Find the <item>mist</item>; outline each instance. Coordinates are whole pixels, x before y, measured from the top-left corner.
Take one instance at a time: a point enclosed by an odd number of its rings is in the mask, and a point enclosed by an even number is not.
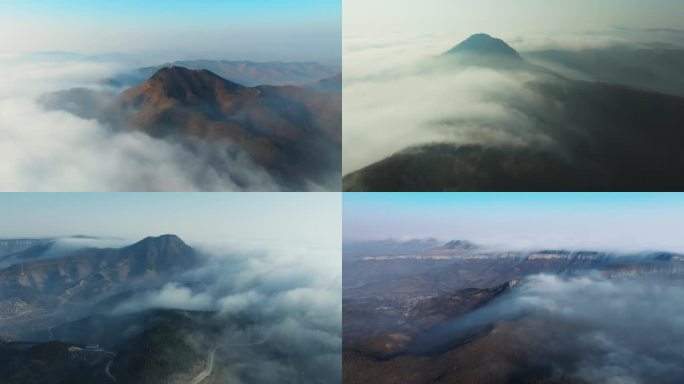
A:
[[[680,190],[679,180],[673,177],[684,167],[684,158],[671,154],[679,152],[671,143],[682,140],[678,124],[684,104],[684,77],[679,69],[684,63],[684,40],[677,30],[646,30],[618,28],[569,32],[517,31],[497,34],[483,24],[470,32],[446,34],[442,31],[402,36],[350,34],[344,38],[344,94],[345,116],[343,124],[343,190],[348,191],[585,191]],[[521,55],[510,58],[500,51],[479,59],[467,49],[443,55],[459,43],[478,33],[490,33],[506,42]]]
[[[344,97],[345,113],[343,170],[345,174],[380,160],[407,147],[436,142],[452,142],[462,144],[499,144],[518,145],[551,144],[551,138],[535,130],[536,124],[534,117],[527,114],[521,109],[505,104],[509,101],[515,99],[532,107],[539,107],[542,100],[524,85],[534,78],[528,74],[520,74],[512,77],[494,70],[473,68],[460,71],[449,71],[448,67],[420,66],[395,76],[389,75],[385,78],[364,78],[355,82],[353,75],[345,74],[345,92]],[[361,67],[366,67],[365,63],[355,63]]]
[[[37,325],[2,323],[1,336],[46,343],[58,341],[77,345],[97,343],[121,356],[112,366],[113,375],[123,382],[131,374],[126,362],[141,358],[129,349],[141,333],[145,335],[153,334],[159,325],[168,322],[173,329],[172,340],[158,340],[159,353],[186,353],[190,374],[175,366],[167,367],[183,377],[198,374],[197,365],[215,359],[210,377],[221,382],[250,383],[290,382],[339,383],[341,379],[341,253],[338,236],[333,243],[294,238],[290,241],[251,241],[216,239],[212,242],[190,242],[191,250],[177,238],[161,247],[148,244],[159,240],[151,237],[130,247],[131,242],[120,239],[59,239],[44,255],[23,261],[22,267],[2,271],[4,277],[13,272],[21,275],[32,266],[41,267],[39,259],[76,256],[61,263],[69,268],[81,268],[80,260],[93,256],[92,246],[110,246],[127,247],[128,257],[154,257],[159,253],[166,253],[165,265],[157,265],[141,278],[124,277],[102,289],[94,289],[82,300],[75,300],[65,307],[49,308]],[[86,279],[71,281],[66,291],[57,294],[71,295],[76,288],[90,286]],[[193,260],[190,267],[173,269],[174,256]],[[6,306],[20,300],[11,298],[0,303]],[[96,254],[105,257],[110,250]]]
[[[301,371],[307,372],[308,382],[338,382],[341,374],[340,360],[341,340],[341,258],[339,248],[319,247],[236,243],[232,245],[198,247],[205,260],[202,266],[178,275],[166,278],[164,283],[131,296],[111,309],[109,315],[121,315],[159,308],[214,312],[217,320],[226,319],[221,338],[210,341],[230,363],[230,367],[221,371],[222,379],[240,382],[297,382],[302,380]],[[281,351],[286,358],[277,359],[262,350],[266,346]],[[247,318],[253,321],[248,327],[238,327],[230,321],[235,318]]]
[[[437,61],[437,57],[467,37],[444,37],[427,35],[400,40],[387,38],[345,38],[345,52],[344,103],[345,107],[343,173],[347,174],[411,146],[439,142],[451,142],[461,144],[505,144],[518,145],[553,144],[552,138],[537,129],[537,118],[530,111],[542,110],[543,99],[525,84],[538,79],[538,73],[511,73],[489,68],[455,68],[449,63]]]
[[[39,59],[6,54],[0,61],[3,77],[0,81],[0,152],[4,154],[0,168],[0,189],[7,191],[48,191],[67,190],[90,191],[173,191],[253,190],[276,191],[282,188],[266,170],[256,164],[239,148],[230,145],[189,140],[184,142],[156,139],[126,127],[113,127],[92,119],[85,119],[63,111],[48,110],[36,101],[43,94],[66,88],[84,86],[106,90],[95,85],[98,81],[121,71],[124,65],[118,62],[94,61],[79,57],[57,58],[48,55]]]
[[[600,136],[592,132],[593,121],[603,121],[591,111],[578,111],[585,126],[580,126],[564,117],[564,111],[574,107],[573,99],[549,100],[564,92],[569,92],[565,77],[577,80],[602,81],[589,71],[581,71],[533,56],[529,62],[545,65],[562,76],[558,76],[541,67],[527,71],[511,71],[499,68],[468,67],[460,68],[436,58],[474,33],[491,31],[480,27],[465,33],[410,35],[399,38],[385,35],[366,35],[350,33],[344,40],[344,103],[345,107],[343,173],[347,174],[410,147],[434,143],[527,149],[552,152],[579,163],[582,155],[572,152],[577,140],[587,140],[586,146],[602,145]],[[605,50],[608,58],[613,49],[638,50],[665,46],[675,49],[684,47],[684,35],[675,30],[647,30],[614,28],[589,31],[545,33],[541,32],[507,33],[495,36],[502,38],[526,58],[527,53],[553,49],[574,52],[591,49]],[[641,85],[637,76],[616,78],[622,84]],[[663,63],[642,70],[670,71]],[[615,141],[626,140],[616,135]],[[550,88],[561,90],[547,93]]]
[[[530,361],[550,367],[554,378],[564,377],[589,382],[624,383],[656,382],[677,383],[683,375],[682,362],[684,339],[683,322],[684,316],[684,284],[662,275],[619,276],[610,280],[597,272],[581,276],[565,277],[550,275],[538,275],[527,277],[521,284],[483,308],[467,314],[440,326],[438,330],[423,337],[420,341],[422,348],[441,341],[448,335],[466,334],[475,328],[513,322],[512,336],[516,345],[523,345]],[[553,333],[553,341],[548,343]]]

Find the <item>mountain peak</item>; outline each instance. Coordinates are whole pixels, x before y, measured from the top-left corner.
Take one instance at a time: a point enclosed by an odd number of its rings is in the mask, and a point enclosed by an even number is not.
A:
[[[471,36],[450,50],[446,52],[447,55],[458,54],[496,55],[519,59],[520,57],[518,52],[501,39],[496,38],[484,33],[479,33]]]
[[[200,69],[190,69],[178,66],[170,66],[159,69],[140,86],[129,90],[133,95],[144,94],[151,100],[174,100],[184,105],[205,104],[214,103],[224,95],[232,93],[246,87],[225,79],[208,70]]]
[[[474,244],[466,240],[451,240],[442,246],[441,248],[450,249],[469,249],[476,248]]]
[[[187,245],[181,238],[174,234],[165,234],[157,236],[148,236],[133,245],[140,244],[153,244],[151,243],[160,244],[166,244],[181,245],[185,246]]]
[[[166,234],[158,236],[149,236],[125,248],[136,250],[140,250],[144,249],[149,250],[156,250],[163,253],[169,250],[182,251],[189,249],[191,249],[184,241],[177,236],[172,234]]]
[[[121,249],[122,253],[125,257],[132,257],[135,261],[135,268],[131,268],[137,273],[143,273],[145,270],[152,269],[158,272],[162,272],[172,270],[176,270],[195,265],[197,261],[197,255],[194,249],[188,245],[176,235],[170,234],[147,237],[127,247]]]
[[[155,73],[150,76],[149,80],[159,80],[161,81],[165,80],[178,79],[192,77],[198,77],[213,78],[225,80],[219,76],[208,70],[202,69],[190,69],[185,67],[173,65],[169,65],[158,69]]]

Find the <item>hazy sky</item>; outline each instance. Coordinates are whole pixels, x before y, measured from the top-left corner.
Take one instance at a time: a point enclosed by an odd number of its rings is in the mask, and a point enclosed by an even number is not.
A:
[[[277,60],[315,60],[324,61],[339,60],[341,28],[341,0],[335,0],[144,0],[0,0],[0,51],[18,52],[61,51],[84,53],[120,52],[128,53],[178,52],[180,56],[226,56],[232,59]]]
[[[435,237],[441,239],[463,239],[489,245],[506,245],[520,247],[552,246],[639,249],[662,249],[684,251],[684,194],[560,193],[403,193],[396,194],[380,193],[346,193],[343,199],[343,231],[345,239],[370,239]]]
[[[77,234],[120,237],[133,240],[150,235],[173,233],[190,242],[221,243],[246,240],[276,242],[338,248],[341,236],[341,196],[334,193],[2,193],[0,197],[0,237],[31,237],[72,235]]]
[[[684,3],[680,0],[522,0],[515,1],[501,0],[474,1],[470,0],[427,0],[421,1],[369,0],[345,0],[344,5],[344,36],[366,36],[395,33],[430,34],[452,33],[456,35],[483,32],[494,34],[502,34],[549,31],[558,32],[576,32],[589,29],[604,29],[616,26],[635,28],[684,28]]]

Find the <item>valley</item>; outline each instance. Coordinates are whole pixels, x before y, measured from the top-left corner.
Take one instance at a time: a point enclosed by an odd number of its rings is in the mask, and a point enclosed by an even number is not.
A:
[[[682,254],[666,252],[637,252],[551,249],[511,250],[482,246],[461,240],[447,242],[435,246],[434,242],[415,240],[408,242],[386,240],[375,242],[347,242],[343,262],[343,362],[345,383],[362,383],[371,381],[379,383],[455,383],[586,383],[577,367],[585,359],[601,357],[598,347],[578,344],[596,332],[606,332],[606,337],[621,337],[622,325],[610,330],[595,316],[606,316],[598,305],[623,309],[621,302],[631,300],[627,292],[637,289],[647,297],[661,289],[680,291],[684,285],[684,267]],[[390,256],[382,248],[381,243],[393,251]],[[677,361],[676,355],[667,355],[667,361]],[[423,249],[415,250],[415,244],[424,244]],[[584,316],[574,311],[589,311]],[[643,353],[658,353],[647,349]],[[632,343],[624,348],[635,348]]]

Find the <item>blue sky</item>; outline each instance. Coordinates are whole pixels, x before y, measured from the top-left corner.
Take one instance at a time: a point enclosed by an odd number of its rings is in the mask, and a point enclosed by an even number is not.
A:
[[[62,51],[85,53],[117,52],[134,53],[149,51],[177,51],[189,54],[229,54],[242,58],[255,56],[259,59],[288,60],[298,59],[331,60],[339,57],[341,41],[341,0],[232,0],[228,1],[212,0],[60,0],[49,1],[33,0],[0,0],[0,50],[13,52]]]
[[[262,241],[325,246],[338,246],[341,236],[341,195],[333,193],[2,193],[0,197],[0,237],[32,237],[73,235],[77,234],[118,237],[134,240],[150,235],[173,233],[188,241],[212,243],[223,243],[227,241]]]
[[[684,251],[684,194],[636,193],[403,193],[399,194],[377,193],[346,193],[343,199],[343,231],[345,239],[368,239],[436,237],[443,240],[454,239],[465,239],[490,245],[533,246],[544,246],[620,248],[665,248]]]

